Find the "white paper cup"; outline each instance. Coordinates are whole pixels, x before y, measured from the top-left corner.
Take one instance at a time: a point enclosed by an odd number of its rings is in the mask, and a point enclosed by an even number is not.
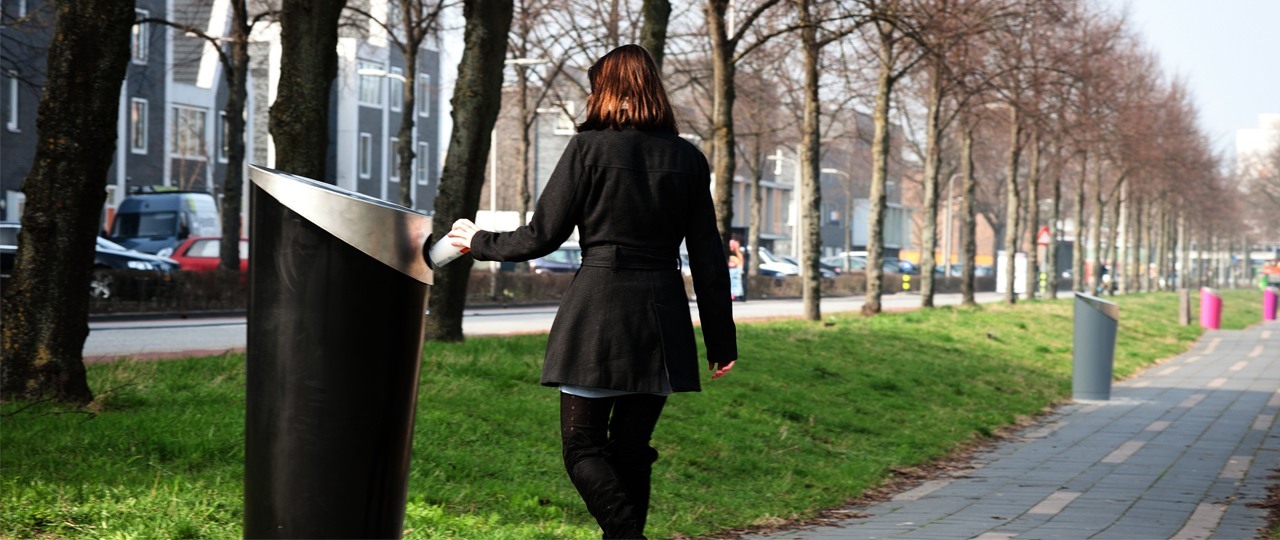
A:
[[[469,249],[455,246],[450,243],[452,239],[446,236],[435,243],[430,249],[428,253],[428,257],[433,267],[441,267],[453,261],[469,251]]]

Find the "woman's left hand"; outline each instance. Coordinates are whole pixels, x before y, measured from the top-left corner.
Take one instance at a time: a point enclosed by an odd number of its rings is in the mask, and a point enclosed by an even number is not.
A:
[[[714,380],[723,376],[733,368],[737,360],[726,363],[709,362],[709,369],[714,371],[711,378]]]
[[[463,218],[456,221],[447,236],[453,239],[451,243],[453,246],[470,250],[471,244],[474,234],[480,230],[471,220]]]

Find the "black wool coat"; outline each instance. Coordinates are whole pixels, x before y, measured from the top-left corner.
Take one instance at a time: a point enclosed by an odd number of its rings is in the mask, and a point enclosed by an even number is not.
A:
[[[710,175],[706,158],[694,145],[674,134],[625,129],[581,132],[572,138],[537,203],[531,223],[511,232],[479,232],[473,237],[470,253],[478,260],[523,261],[543,256],[557,249],[578,226],[584,260],[561,304],[550,333],[541,382],[549,387],[564,384],[637,392],[659,392],[667,378],[673,391],[700,391],[698,355],[679,260],[679,245],[686,241],[708,361],[725,362],[738,358],[726,258],[716,225],[710,190]]]

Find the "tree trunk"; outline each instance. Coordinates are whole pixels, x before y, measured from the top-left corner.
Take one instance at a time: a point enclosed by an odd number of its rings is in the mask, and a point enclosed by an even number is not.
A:
[[[934,254],[938,243],[937,223],[939,179],[942,127],[939,118],[943,98],[942,83],[942,69],[937,61],[931,67],[926,129],[926,147],[923,177],[924,184],[922,209],[924,213],[921,234],[920,285],[921,307],[933,307],[935,290],[934,273],[936,262]]]
[[[1186,217],[1183,212],[1179,212],[1177,218],[1178,222],[1177,227],[1177,241],[1178,261],[1176,270],[1177,276],[1176,284],[1178,289],[1185,289],[1190,287],[1191,281],[1190,267],[1191,263],[1190,252],[1190,237],[1187,228]]]
[[[72,403],[87,403],[94,399],[85,376],[82,351],[88,332],[89,285],[101,212],[106,195],[104,187],[115,150],[121,86],[130,57],[129,36],[135,17],[133,3],[108,0],[57,1],[57,20],[48,53],[47,82],[38,108],[35,163],[22,185],[26,200],[11,284],[5,289],[0,367],[0,393],[4,400],[49,398]]]
[[[277,95],[270,111],[269,130],[276,149],[276,169],[321,181],[326,180],[326,165],[329,148],[329,126],[330,88],[336,74],[337,60],[336,48],[338,22],[346,0],[284,0],[278,18],[281,28],[281,56]]]
[[[1102,239],[1102,230],[1104,202],[1102,196],[1102,163],[1100,162],[1095,166],[1094,177],[1094,192],[1090,233],[1090,243],[1093,250],[1093,256],[1088,283],[1089,294],[1093,295],[1098,294],[1101,279],[1103,252],[1101,243]]]
[[[1106,287],[1108,294],[1114,296],[1117,285],[1117,280],[1121,279],[1122,267],[1118,262],[1118,240],[1121,221],[1121,201],[1123,200],[1122,191],[1118,191],[1112,195],[1112,206],[1110,226],[1107,242],[1107,256],[1106,260],[1110,262],[1110,269],[1111,283]]]
[[[1010,147],[1006,177],[1006,221],[1003,238],[1003,244],[1005,251],[1005,274],[1003,278],[1005,289],[1004,302],[1010,304],[1016,303],[1017,297],[1015,291],[1015,265],[1018,242],[1019,187],[1017,178],[1021,149],[1020,143],[1022,128],[1018,108],[1010,106]]]
[[[518,222],[522,226],[527,225],[526,221],[532,201],[531,191],[529,185],[530,170],[531,124],[536,121],[536,117],[531,117],[528,100],[528,87],[527,74],[524,66],[517,66],[517,81],[519,93],[518,113],[522,128],[519,134],[519,143],[517,149],[519,156],[516,178],[518,184],[519,212]],[[496,177],[494,181],[496,186]]]
[[[725,18],[730,0],[709,0],[707,7],[707,21],[711,44],[713,98],[711,151],[713,160],[714,192],[714,203],[717,222],[723,245],[727,248],[731,235],[733,216],[734,178],[736,162],[733,110],[736,97],[735,78],[736,67],[732,61],[734,45],[729,41]]]
[[[821,252],[821,191],[819,183],[820,94],[819,89],[819,70],[821,46],[817,41],[817,30],[814,24],[806,24],[801,30],[804,58],[804,98],[801,143],[798,159],[801,172],[801,196],[800,215],[803,225],[801,259],[802,296],[805,319],[812,321],[820,320],[821,275],[818,264]],[[809,2],[804,0],[802,21],[812,23]]]
[[[1133,261],[1133,237],[1135,230],[1133,220],[1134,209],[1132,199],[1130,201],[1129,188],[1125,187],[1120,193],[1120,212],[1116,220],[1117,228],[1122,225],[1125,233],[1116,238],[1116,266],[1114,279],[1116,292],[1122,294],[1128,294],[1133,283],[1133,266],[1137,265],[1137,261]]]
[[[1088,173],[1088,153],[1084,151],[1081,155],[1081,166],[1077,184],[1074,213],[1075,229],[1075,239],[1073,249],[1072,271],[1073,291],[1078,292],[1086,292],[1086,281],[1085,268],[1087,244],[1086,239],[1085,214],[1086,192]]]
[[[1038,251],[1037,237],[1040,225],[1040,221],[1038,201],[1038,188],[1040,176],[1040,145],[1038,129],[1033,128],[1030,144],[1031,148],[1030,162],[1028,167],[1026,207],[1026,224],[1024,229],[1027,233],[1028,242],[1027,255],[1027,270],[1025,278],[1026,294],[1028,299],[1036,299],[1039,277],[1041,272]]]
[[[763,222],[763,197],[762,188],[764,155],[759,134],[753,138],[750,160],[757,165],[752,171],[751,188],[750,221],[748,232],[748,245],[751,249],[747,251],[747,276],[758,276],[760,265],[758,250],[760,245]]]
[[[961,157],[962,194],[961,211],[962,217],[961,242],[963,250],[961,282],[962,304],[966,306],[975,306],[976,234],[976,183],[974,175],[973,144],[973,127],[966,125],[962,134],[961,147]]]
[[[893,82],[892,75],[892,57],[891,44],[882,31],[879,52],[879,62],[875,102],[873,112],[874,130],[872,148],[872,180],[869,192],[870,211],[867,244],[867,286],[866,298],[861,310],[864,316],[879,314],[882,309],[881,301],[882,295],[883,228],[887,209],[887,196],[886,189],[890,148],[889,112]]]
[[[1149,265],[1145,264],[1151,253],[1147,248],[1147,243],[1153,240],[1152,230],[1155,225],[1149,221],[1150,209],[1153,205],[1147,198],[1134,194],[1130,207],[1132,214],[1130,221],[1131,231],[1126,244],[1127,248],[1131,250],[1131,254],[1127,256],[1128,266],[1127,288],[1129,292],[1138,293],[1145,291]]]
[[[474,219],[478,209],[491,133],[499,112],[504,61],[513,11],[512,0],[471,0],[464,3],[465,31],[463,52],[452,102],[453,129],[436,199],[433,220],[433,238],[439,238],[446,234],[458,218]],[[462,341],[462,314],[466,299],[467,284],[472,264],[468,256],[459,261],[436,269],[430,297],[430,315],[427,320],[427,338],[433,340]]]
[[[643,20],[641,31],[641,45],[649,51],[658,67],[659,73],[661,73],[663,64],[665,44],[667,36],[668,23],[671,11],[671,4],[669,0],[643,0],[642,10]]]
[[[228,124],[227,133],[227,164],[222,205],[221,241],[219,257],[221,269],[239,272],[240,263],[239,240],[242,235],[241,213],[244,186],[245,132],[245,108],[247,101],[247,78],[249,71],[248,39],[251,30],[245,0],[232,0],[231,5],[233,13],[231,24],[231,69],[227,70],[229,89],[227,102],[224,108]]]
[[[1056,168],[1053,182],[1053,192],[1051,213],[1048,225],[1050,230],[1049,243],[1046,247],[1046,260],[1043,264],[1047,267],[1048,276],[1046,293],[1049,299],[1056,299],[1058,295],[1057,290],[1060,277],[1057,264],[1058,260],[1058,251],[1060,243],[1059,237],[1061,233],[1058,226],[1061,219],[1062,176],[1064,171],[1060,168]]]

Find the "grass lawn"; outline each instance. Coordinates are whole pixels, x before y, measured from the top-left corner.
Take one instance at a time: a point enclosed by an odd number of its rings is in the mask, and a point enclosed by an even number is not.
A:
[[[654,500],[648,532],[652,538],[694,537],[722,530],[804,518],[846,502],[887,479],[893,472],[944,456],[1069,397],[1071,382],[1071,299],[883,314],[876,317],[830,316],[822,323],[786,321],[739,325],[740,365],[725,379],[704,382],[704,393],[672,396],[653,441],[662,456],[655,469]],[[89,379],[99,398],[89,409],[10,403],[0,408],[0,537],[151,538],[237,538],[241,536],[244,410],[244,355],[159,362],[124,361],[89,366]],[[545,335],[471,339],[463,345],[428,344],[423,362],[406,521],[406,538],[598,538],[598,532],[559,463],[557,391],[537,385]],[[1200,334],[1199,326],[1177,327],[1175,294],[1120,296],[1121,320],[1115,369],[1118,379],[1186,349]],[[1260,291],[1225,291],[1224,328],[1242,328],[1260,321]]]

